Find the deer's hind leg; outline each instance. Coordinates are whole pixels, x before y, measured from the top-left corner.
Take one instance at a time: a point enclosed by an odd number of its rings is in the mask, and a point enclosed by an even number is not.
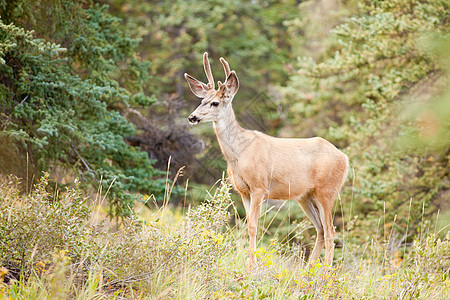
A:
[[[315,203],[316,202],[312,194],[308,194],[304,199],[298,200],[298,202],[307,216],[313,224],[317,231],[317,235],[315,245],[311,254],[309,258],[308,263],[310,265],[319,259],[322,250],[325,244],[324,235],[324,227],[321,219],[319,210]]]
[[[325,254],[325,263],[331,266],[333,261],[335,244],[334,243],[335,232],[333,222],[332,209],[336,192],[331,189],[321,189],[315,191],[315,200],[319,213],[320,218],[323,228],[324,232]]]

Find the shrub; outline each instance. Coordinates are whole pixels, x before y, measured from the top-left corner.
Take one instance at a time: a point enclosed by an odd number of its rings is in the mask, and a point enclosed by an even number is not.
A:
[[[37,294],[52,296],[55,292],[63,295],[85,295],[86,289],[94,289],[96,293],[101,291],[131,293],[136,289],[152,295],[164,294],[170,297],[192,285],[203,292],[211,288],[210,282],[218,267],[218,262],[232,247],[227,226],[230,215],[228,211],[230,204],[229,186],[223,183],[211,197],[196,209],[192,209],[186,218],[176,224],[163,224],[161,219],[167,208],[163,208],[146,221],[139,221],[134,217],[125,222],[118,228],[105,222],[96,223],[97,214],[82,196],[79,187],[70,188],[51,194],[47,193],[48,175],[47,173],[29,195],[21,194],[18,189],[18,181],[12,177],[0,184],[0,197],[4,200],[0,204],[0,265],[7,270],[1,277],[3,281],[12,284],[10,292],[25,293],[34,293],[29,286],[35,286]]]
[[[44,268],[51,263],[54,251],[66,250],[72,260],[79,261],[83,253],[96,245],[91,243],[91,228],[88,222],[90,218],[90,211],[85,203],[85,199],[78,188],[68,189],[63,193],[50,194],[45,190],[48,183],[48,173],[36,185],[34,190],[29,194],[21,194],[18,189],[19,181],[12,176],[0,183],[0,234],[0,252],[1,264],[12,271],[12,275],[17,279],[21,276],[28,277],[34,268]]]

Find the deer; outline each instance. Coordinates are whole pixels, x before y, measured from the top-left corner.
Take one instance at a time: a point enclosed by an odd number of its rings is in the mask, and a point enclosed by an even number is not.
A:
[[[267,135],[261,132],[242,128],[237,121],[232,105],[233,100],[239,88],[239,80],[235,71],[230,69],[229,63],[223,58],[219,58],[225,73],[225,82],[218,81],[216,90],[207,51],[203,56],[203,65],[208,80],[206,84],[185,73],[184,76],[193,94],[202,99],[200,105],[188,116],[188,121],[193,125],[206,122],[212,122],[221,151],[227,163],[227,176],[233,187],[241,196],[246,213],[249,241],[249,258],[250,270],[254,270],[257,266],[255,253],[258,222],[264,200],[296,200],[317,231],[316,241],[307,264],[311,267],[320,257],[322,250],[325,245],[325,264],[332,266],[335,246],[334,242],[335,232],[332,213],[333,204],[345,182],[349,167],[349,158],[331,143],[321,137],[303,138],[280,138]]]

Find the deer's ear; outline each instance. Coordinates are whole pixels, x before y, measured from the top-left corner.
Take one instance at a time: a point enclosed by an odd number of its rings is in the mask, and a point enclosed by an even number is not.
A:
[[[191,90],[197,97],[201,98],[205,98],[209,89],[207,85],[191,76],[186,73],[185,72],[184,76],[188,83]]]
[[[225,97],[231,100],[233,99],[239,88],[239,81],[235,71],[231,71],[226,80],[224,84],[225,88]]]

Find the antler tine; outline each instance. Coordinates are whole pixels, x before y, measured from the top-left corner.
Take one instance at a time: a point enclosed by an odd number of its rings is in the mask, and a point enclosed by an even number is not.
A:
[[[208,79],[208,87],[214,89],[215,87],[214,79],[211,70],[211,68],[208,57],[208,53],[206,51],[203,56],[203,62],[206,75]]]
[[[229,65],[229,64],[225,59],[221,57],[220,60],[221,64],[222,63],[225,73],[225,82],[231,72]]]

